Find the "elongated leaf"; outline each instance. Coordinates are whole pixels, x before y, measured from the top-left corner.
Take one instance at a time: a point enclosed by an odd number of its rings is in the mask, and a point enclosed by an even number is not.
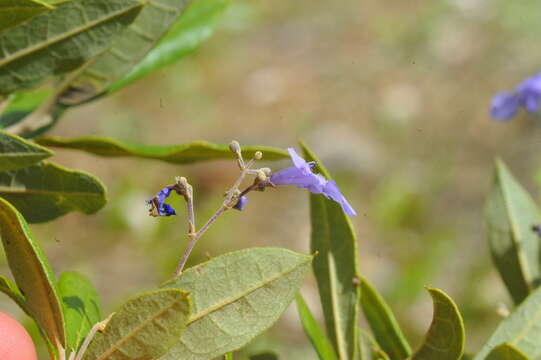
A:
[[[129,84],[153,71],[160,69],[177,61],[198,48],[198,46],[212,35],[217,24],[222,15],[229,4],[230,0],[195,0],[188,7],[185,12],[176,22],[164,38],[134,67],[130,73],[118,81],[111,85],[107,92],[111,93]]]
[[[186,7],[188,0],[148,0],[148,3],[134,22],[114,41],[109,49],[98,56],[94,62],[78,77],[72,82],[72,86],[80,93],[75,102],[70,101],[71,104],[83,101],[106,90],[112,83],[126,75],[148,52],[167,31]]]
[[[0,31],[5,30],[44,12],[52,9],[52,5],[35,0],[0,0]]]
[[[541,288],[538,288],[519,305],[512,313],[512,314],[503,320],[488,341],[476,355],[473,360],[484,360],[492,349],[503,343],[511,345],[522,352],[531,359],[536,359],[541,357],[541,345],[539,341],[541,337]]]
[[[400,360],[408,358],[411,354],[411,350],[410,346],[402,332],[391,310],[379,293],[368,283],[366,279],[361,278],[361,304],[363,311],[379,345],[389,356],[393,360]]]
[[[297,293],[296,299],[297,307],[300,319],[303,326],[304,330],[321,360],[333,360],[338,359],[332,345],[322,329],[321,329],[301,295]]]
[[[110,44],[114,37],[133,21],[142,8],[142,3],[132,0],[79,0],[59,3],[54,10],[46,12],[2,33],[0,40],[0,95],[34,87],[49,77],[72,71],[81,65],[88,59],[105,50]]]
[[[15,283],[14,283],[9,279],[5,277],[0,275],[0,291],[9,297],[24,311],[30,316],[31,316],[29,311],[26,305],[26,300],[17,287]]]
[[[0,196],[12,203],[25,217],[30,223],[38,223],[53,219],[72,211],[78,211],[88,214],[92,214],[104,206],[106,202],[106,190],[99,180],[88,174],[80,171],[69,170],[52,163],[44,162],[16,171],[0,172]]]
[[[20,137],[9,134],[3,131],[0,131],[0,172],[2,171],[15,170],[29,166],[46,158],[53,154],[51,151],[43,147],[30,142]]]
[[[162,289],[156,291],[145,293],[131,299],[123,305],[119,311],[115,313],[102,333],[97,333],[84,355],[82,360],[123,360],[156,359],[167,351],[171,346],[182,335],[191,312],[191,304],[187,292],[176,289]]]
[[[411,358],[413,360],[459,360],[463,356],[465,335],[462,316],[453,300],[442,291],[434,288],[426,288],[432,298],[434,307],[434,312],[431,325],[422,345],[414,354]]]
[[[504,343],[494,348],[489,354],[486,359],[489,360],[528,360],[527,356],[510,344]]]
[[[317,280],[327,331],[330,338],[340,359],[356,359],[358,337],[357,326],[359,319],[359,307],[360,289],[355,283],[359,278],[358,251],[356,235],[349,217],[344,213],[339,204],[320,195],[310,194],[311,238],[311,251],[320,253],[313,261],[313,269]],[[330,175],[308,147],[301,142],[305,157],[307,161],[316,161],[318,170],[329,180]]]
[[[538,237],[532,230],[532,226],[541,222],[538,209],[528,194],[513,177],[502,161],[497,161],[496,166],[494,183],[486,203],[486,229],[493,260],[515,304],[519,304],[539,283],[540,277],[539,255],[541,251],[541,243]]]
[[[179,359],[194,360],[213,359],[243,346],[274,323],[293,299],[310,264],[311,256],[299,254],[284,249],[266,248],[253,248],[225,254],[200,265],[190,268],[177,277],[162,286],[186,289],[192,294],[193,312],[188,322],[187,328],[180,340],[160,360],[175,360]]]
[[[366,331],[362,329],[359,329],[360,338],[359,341],[359,360],[390,360],[389,356],[381,349],[379,345],[373,337]]]
[[[224,356],[224,360],[233,360],[233,353],[231,352],[227,353]]]
[[[136,157],[160,160],[171,163],[180,164],[185,164],[203,161],[222,159],[230,159],[234,158],[230,150],[228,145],[222,145],[214,144],[202,141],[196,141],[186,144],[167,146],[154,146],[123,143],[113,139],[98,137],[88,137],[73,139],[64,139],[56,137],[45,137],[36,139],[36,142],[43,145],[61,148],[81,150],[97,155],[108,157]],[[288,154],[284,150],[272,147],[258,146],[242,146],[244,157],[252,157],[256,151],[263,151],[263,160],[276,160],[287,158]]]
[[[52,344],[66,346],[62,311],[53,273],[38,243],[34,240],[26,222],[22,216],[11,204],[0,198],[0,234],[10,269],[21,293],[25,298],[25,307],[49,339]]]
[[[89,331],[95,323],[99,322],[101,318],[99,296],[91,283],[82,275],[76,272],[63,272],[59,279],[58,285],[64,309],[67,343],[69,349],[76,350],[84,339]]]

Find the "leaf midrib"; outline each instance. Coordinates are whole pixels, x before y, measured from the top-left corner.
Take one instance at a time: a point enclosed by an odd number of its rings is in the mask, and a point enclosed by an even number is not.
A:
[[[260,283],[246,289],[236,296],[232,296],[223,300],[212,306],[205,309],[205,310],[198,313],[188,320],[187,325],[189,325],[202,318],[231,304],[257,290],[273,282],[283,276],[287,275],[301,266],[309,262],[311,258],[307,258],[306,261],[297,264],[286,271],[278,273],[273,276],[268,278]]]
[[[10,55],[3,59],[0,59],[0,67],[33,53],[44,49],[54,44],[65,40],[100,24],[108,21],[131,11],[136,7],[143,5],[136,0],[133,0],[134,2],[133,6],[111,13],[110,13],[103,17],[89,22],[83,26],[73,29],[53,38],[21,50]]]
[[[132,330],[125,336],[111,346],[109,350],[105,352],[96,359],[97,360],[107,359],[107,357],[119,350],[120,346],[127,341],[131,339],[134,334],[138,332],[143,328],[147,326],[151,323],[156,319],[163,315],[167,311],[168,311],[181,302],[185,298],[181,297],[174,301],[168,306],[158,312],[136,327]]]

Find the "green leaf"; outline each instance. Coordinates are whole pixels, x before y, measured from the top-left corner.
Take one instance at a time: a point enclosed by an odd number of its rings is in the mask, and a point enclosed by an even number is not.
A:
[[[487,200],[485,212],[487,234],[493,260],[515,304],[519,304],[539,283],[540,277],[539,253],[541,252],[541,243],[538,236],[532,230],[532,226],[541,222],[538,209],[528,194],[513,177],[503,162],[498,160],[496,166],[494,182]]]
[[[224,356],[224,360],[233,360],[233,353],[231,352],[227,353]]]
[[[5,30],[31,18],[44,12],[54,8],[50,5],[37,0],[0,0],[0,31]]]
[[[106,191],[102,183],[94,177],[84,172],[67,169],[52,163],[43,162],[17,171],[0,172],[0,197],[4,198],[13,204],[24,216],[31,223],[36,223],[48,221],[63,215],[71,211],[79,211],[89,215],[102,208],[106,202]]]
[[[76,272],[63,272],[59,279],[58,285],[63,304],[66,329],[67,344],[69,349],[74,350],[78,349],[84,339],[94,324],[101,320],[99,296],[91,283],[82,275]]]
[[[210,37],[213,33],[219,20],[231,1],[228,0],[196,0],[191,3],[176,23],[172,27],[167,34],[133,69],[130,73],[110,86],[108,93],[113,92],[152,72],[175,62],[197,49],[199,45]]]
[[[527,356],[510,344],[505,343],[495,347],[489,354],[486,359],[489,360],[528,360]]]
[[[191,304],[187,292],[176,289],[163,289],[144,293],[128,301],[114,314],[103,332],[97,333],[83,356],[83,360],[123,360],[156,359],[167,351],[179,338],[184,330],[191,311]]]
[[[9,297],[26,313],[31,316],[29,311],[26,305],[26,300],[17,287],[15,283],[9,279],[5,277],[0,275],[0,292],[2,292]]]
[[[513,346],[522,352],[527,356],[533,359],[541,358],[541,344],[539,340],[541,337],[541,288],[538,288],[519,305],[508,317],[503,320],[488,341],[476,355],[473,360],[484,360],[493,348],[503,343],[506,343]]]
[[[98,137],[85,137],[73,139],[64,139],[56,137],[44,137],[36,139],[36,142],[42,145],[61,148],[81,150],[87,152],[97,155],[108,157],[135,157],[159,160],[176,164],[185,164],[203,161],[222,159],[233,159],[234,157],[228,145],[224,145],[214,144],[203,141],[196,141],[189,143],[179,145],[163,146],[155,146],[124,143],[113,139]],[[243,154],[246,158],[253,156],[256,151],[263,151],[263,160],[278,160],[290,157],[288,153],[282,149],[263,146],[242,146]]]
[[[0,234],[10,269],[17,285],[25,299],[25,308],[46,335],[52,344],[56,347],[60,346],[65,347],[65,334],[62,310],[55,282],[54,276],[45,256],[38,243],[34,240],[26,222],[22,215],[8,202],[0,198]]]
[[[14,170],[27,167],[52,155],[53,153],[49,150],[26,140],[20,137],[12,135],[0,130],[0,172],[5,171]]]
[[[371,335],[366,331],[362,329],[359,329],[360,338],[359,339],[359,355],[360,360],[390,360],[389,356],[381,349],[379,345]]]
[[[73,71],[87,60],[109,47],[111,42],[127,25],[131,23],[143,7],[141,2],[130,0],[78,0],[59,3],[55,9],[34,17],[20,25],[2,32],[0,39],[0,95],[5,95],[19,90],[28,89],[38,85],[49,77]]]
[[[267,248],[252,248],[226,254],[186,270],[182,274],[162,286],[185,289],[191,293],[194,310],[188,322],[187,329],[180,339],[161,360],[170,360],[185,359],[198,360],[213,359],[240,348],[272,325],[286,309],[298,290],[313,257],[295,253],[285,249]]]
[[[359,286],[354,284],[359,280],[358,248],[356,236],[350,219],[343,211],[339,204],[319,194],[310,194],[311,238],[311,252],[319,252],[313,262],[313,268],[318,285],[327,331],[330,338],[340,359],[355,359],[358,348],[358,333],[357,326],[359,319],[359,305],[360,291]],[[317,161],[316,169],[330,180],[330,175],[306,144],[300,143],[307,161]]]
[[[453,300],[442,291],[434,288],[426,288],[433,300],[434,310],[433,318],[428,332],[421,347],[415,352],[411,358],[413,360],[459,360],[463,356],[465,336],[462,316]]]
[[[189,0],[148,0],[148,3],[134,22],[114,41],[109,49],[98,56],[72,83],[72,89],[68,90],[68,94],[74,91],[79,92],[78,96],[72,101],[61,98],[60,102],[75,104],[86,100],[104,91],[115,81],[126,75],[148,52],[167,31],[184,9]]]
[[[368,283],[366,279],[362,278],[360,283],[361,287],[361,305],[368,323],[373,332],[378,343],[384,351],[388,354],[390,359],[395,360],[407,359],[411,354],[411,350],[410,346],[402,332],[391,310],[379,293]]]
[[[296,297],[296,300],[299,316],[305,332],[321,360],[333,360],[338,359],[331,343],[313,316],[310,310],[299,292]]]

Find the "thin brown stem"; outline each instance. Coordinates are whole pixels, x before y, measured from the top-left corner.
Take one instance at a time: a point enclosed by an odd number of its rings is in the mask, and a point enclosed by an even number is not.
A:
[[[194,247],[198,240],[208,229],[218,218],[221,215],[229,208],[225,206],[220,207],[216,213],[206,222],[200,230],[193,234],[189,235],[189,239],[188,244],[183,253],[181,260],[178,265],[175,272],[175,277],[181,274],[184,267]]]

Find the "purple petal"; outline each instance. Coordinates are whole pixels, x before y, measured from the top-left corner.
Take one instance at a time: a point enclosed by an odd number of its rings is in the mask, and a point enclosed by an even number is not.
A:
[[[340,191],[334,180],[329,180],[325,186],[323,194],[328,198],[330,198],[340,204],[342,208],[345,213],[351,216],[355,216],[357,215],[355,211],[351,206],[347,200]]]
[[[241,211],[243,210],[245,206],[248,201],[248,199],[246,196],[242,196],[233,207],[233,209],[235,209]]]
[[[162,216],[167,216],[176,215],[176,212],[172,206],[166,203],[164,203],[160,205],[159,211],[159,215]]]
[[[295,167],[302,170],[306,172],[311,172],[312,167],[313,167],[310,163],[306,162],[303,158],[298,155],[293,148],[288,148],[288,151],[290,155],[292,161]]]
[[[493,119],[500,121],[505,121],[510,119],[518,113],[520,104],[520,99],[518,94],[509,92],[504,92],[496,95],[492,98],[491,109],[490,113]]]
[[[168,196],[169,198],[170,192],[171,194],[171,190],[169,187],[165,187],[155,196],[157,196],[160,203],[164,201]]]
[[[277,172],[271,175],[270,180],[274,185],[289,185],[296,186],[301,188],[305,188],[314,193],[322,193],[323,187],[326,182],[325,178],[318,174],[315,174],[311,172],[307,172],[296,167],[288,167]]]
[[[533,113],[537,112],[539,108],[539,105],[541,101],[541,93],[532,89],[526,89],[521,95],[521,101],[524,107],[528,112]]]

